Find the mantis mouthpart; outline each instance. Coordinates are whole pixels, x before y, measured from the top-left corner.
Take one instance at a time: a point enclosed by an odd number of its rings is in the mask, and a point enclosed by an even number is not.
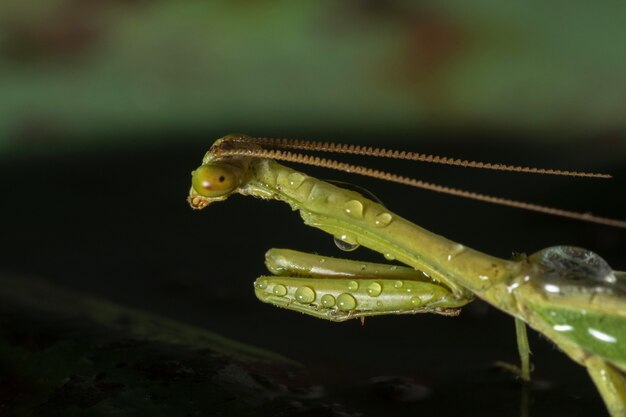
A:
[[[545,335],[573,360],[586,367],[611,415],[626,417],[626,273],[615,271],[597,254],[578,247],[556,246],[513,260],[500,259],[472,249],[421,228],[361,194],[306,175],[276,162],[281,160],[327,167],[490,202],[618,227],[626,227],[626,221],[600,217],[458,190],[345,163],[267,148],[280,148],[323,151],[419,160],[435,159],[438,163],[536,173],[607,178],[607,174],[594,174],[500,165],[325,143],[251,138],[244,135],[230,135],[216,141],[192,176],[192,185],[188,200],[193,209],[202,209],[235,193],[285,202],[299,212],[305,224],[321,229],[349,245],[359,244],[382,254],[389,260],[398,260],[409,267],[350,261],[281,249],[270,250],[266,256],[266,264],[273,275],[257,278],[254,292],[261,301],[321,318],[336,321],[390,314],[435,313],[455,316],[461,307],[478,297]],[[527,360],[528,345],[524,349]]]

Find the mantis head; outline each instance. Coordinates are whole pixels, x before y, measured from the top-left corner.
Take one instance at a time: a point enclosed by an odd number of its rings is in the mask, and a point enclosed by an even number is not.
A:
[[[224,200],[238,188],[241,184],[244,172],[241,167],[224,162],[218,161],[214,161],[202,165],[192,172],[192,186],[189,193],[188,201],[192,208],[197,209],[201,209],[213,202]]]
[[[230,135],[218,140],[217,140],[204,157],[202,165],[192,172],[192,185],[189,192],[188,201],[192,208],[197,209],[202,209],[214,202],[226,200],[232,193],[237,192],[238,188],[243,184],[244,177],[249,165],[249,159],[236,157],[222,157],[217,154],[218,149],[232,147],[231,142],[234,139],[240,139],[238,135]]]

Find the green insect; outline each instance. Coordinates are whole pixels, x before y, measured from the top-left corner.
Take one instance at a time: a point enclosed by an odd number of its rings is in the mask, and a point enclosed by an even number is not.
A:
[[[217,141],[205,156],[201,166],[192,173],[192,185],[188,200],[193,209],[201,209],[214,202],[224,200],[234,193],[284,201],[301,214],[305,224],[324,230],[346,246],[362,245],[380,253],[388,260],[398,260],[410,267],[349,261],[281,249],[269,250],[265,261],[272,275],[257,278],[254,291],[261,301],[333,321],[389,314],[433,313],[454,315],[477,296],[515,318],[522,363],[522,378],[529,379],[528,349],[523,322],[550,339],[573,360],[586,367],[612,416],[626,416],[626,273],[612,270],[602,258],[591,251],[569,246],[556,246],[513,260],[500,259],[477,251],[430,232],[408,221],[361,194],[312,177],[279,164],[276,159],[326,167],[476,199],[624,228],[626,222],[556,209],[449,188],[354,165],[278,150],[282,148],[302,149],[421,160],[494,169],[547,173],[560,175],[603,176],[594,174],[542,170],[446,159],[416,154],[330,144],[252,138],[242,135],[229,135]]]

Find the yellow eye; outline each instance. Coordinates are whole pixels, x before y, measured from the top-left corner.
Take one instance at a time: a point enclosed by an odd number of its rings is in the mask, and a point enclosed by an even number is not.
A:
[[[241,177],[241,173],[237,168],[227,164],[216,162],[201,166],[192,172],[192,185],[197,193],[205,197],[217,197],[231,192],[240,185]]]

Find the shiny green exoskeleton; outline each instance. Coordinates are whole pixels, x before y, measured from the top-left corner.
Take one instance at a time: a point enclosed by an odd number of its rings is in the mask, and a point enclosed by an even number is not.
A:
[[[381,253],[388,260],[398,260],[411,268],[342,260],[286,250],[270,250],[266,257],[268,268],[275,275],[260,277],[255,283],[255,293],[261,301],[334,321],[374,315],[431,312],[452,315],[476,296],[529,325],[549,338],[574,360],[588,369],[612,416],[626,416],[626,274],[612,270],[602,258],[587,250],[565,246],[552,247],[515,261],[496,258],[471,249],[425,230],[356,192],[338,187],[279,164],[273,160],[251,156],[258,146],[245,143],[240,135],[233,135],[217,141],[206,155],[201,166],[192,173],[192,186],[188,200],[193,208],[201,209],[213,202],[223,200],[234,193],[284,201],[301,214],[305,224],[321,229],[348,244],[359,244]]]

